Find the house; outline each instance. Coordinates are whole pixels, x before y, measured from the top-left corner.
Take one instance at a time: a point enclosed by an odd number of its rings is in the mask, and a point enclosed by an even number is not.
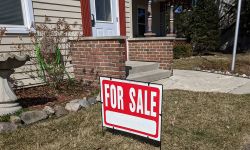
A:
[[[23,45],[30,46],[31,42],[29,35],[30,30],[32,30],[32,24],[34,23],[37,25],[44,23],[46,15],[50,20],[47,25],[53,25],[57,22],[59,18],[64,18],[70,25],[76,24],[76,26],[72,26],[72,29],[76,32],[82,33],[82,21],[80,1],[78,0],[15,0],[8,0],[6,1],[1,1],[0,8],[0,27],[6,27],[7,29],[6,35],[3,38],[0,45],[0,55],[7,53],[12,53],[16,54],[20,53],[19,47]],[[38,85],[43,81],[37,78],[36,70],[37,68],[33,61],[29,62],[23,67],[16,69],[16,72],[13,76],[16,80],[19,87],[26,87]],[[67,62],[66,66],[69,72],[73,71],[72,65],[70,64],[71,58],[64,60]],[[69,48],[65,48],[63,52],[63,56],[67,56]],[[22,50],[23,53],[27,53],[25,52]]]
[[[152,33],[151,37],[152,36],[160,36],[164,37],[168,34],[174,34],[174,10],[175,5],[174,1],[170,0],[91,0],[93,1],[85,0],[81,1],[83,16],[83,32],[85,36],[120,36],[118,35],[126,36],[130,38],[138,37],[151,36],[147,34]],[[190,7],[192,2],[188,0],[183,0],[176,3],[180,6]],[[173,35],[167,35],[170,36],[175,36]]]
[[[175,2],[171,0],[81,0],[83,32],[84,37],[78,41],[74,41],[72,45],[72,55],[75,74],[77,78],[87,82],[91,82],[98,79],[98,76],[108,76],[116,78],[128,78],[134,80],[146,81],[149,82],[168,77],[172,74],[173,46],[177,43],[181,43],[185,42],[185,39],[176,38],[174,27],[174,20]],[[179,6],[180,5],[189,7],[190,1],[178,1]],[[155,66],[153,68],[148,66]]]
[[[28,33],[33,28],[32,24],[40,24],[44,23],[44,16],[50,17],[50,21],[46,23],[53,26],[59,18],[63,18],[72,25],[75,24],[73,31],[82,33],[83,37],[79,42],[94,43],[97,41],[104,41],[108,43],[113,40],[114,44],[118,42],[120,50],[125,58],[115,72],[116,75],[120,71],[125,72],[125,60],[150,62],[154,61],[159,63],[160,69],[171,70],[172,56],[172,50],[174,43],[184,40],[176,38],[174,32],[174,8],[171,2],[167,0],[80,0],[18,0],[10,0],[6,1],[2,1],[0,7],[0,27],[6,27],[7,31],[6,36],[2,39],[0,47],[0,55],[6,53],[20,53],[17,47],[21,45],[32,45]],[[117,64],[111,62],[106,66],[98,66],[93,63],[87,67],[82,65],[90,61],[96,61],[97,59],[90,60],[89,53],[94,58],[99,57],[96,51],[100,49],[96,48],[100,46],[105,50],[105,48],[113,49],[110,47],[104,47],[111,45],[94,45],[95,47],[91,47],[92,51],[88,53],[86,62],[79,62],[73,53],[72,57],[67,57],[70,50],[83,49],[75,47],[77,44],[70,47],[64,47],[63,52],[68,70],[73,73],[73,64],[76,77],[80,76],[85,78],[82,74],[82,70],[91,70],[96,69],[95,73],[98,74],[99,68],[104,68],[108,71],[107,67],[112,68],[112,65],[117,66]],[[24,87],[37,85],[43,82],[37,78],[35,72],[37,68],[33,62],[29,62],[24,67],[17,69],[13,77],[18,81],[22,81],[17,85]],[[188,1],[182,1],[185,5],[189,3]],[[104,55],[111,56],[110,52]],[[123,56],[116,57],[123,59]],[[115,68],[109,71],[114,72]],[[16,11],[12,11],[14,6]],[[76,65],[80,63],[81,65]],[[105,75],[110,75],[106,73]]]

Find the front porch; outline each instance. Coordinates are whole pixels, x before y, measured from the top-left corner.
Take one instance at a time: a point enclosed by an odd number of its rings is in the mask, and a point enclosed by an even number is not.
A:
[[[99,76],[105,76],[123,79],[127,78],[150,82],[169,77],[172,73],[173,53],[173,48],[176,43],[184,43],[186,39],[176,38],[174,27],[174,12],[176,9],[175,5],[176,3],[165,0],[125,0],[127,1],[119,0],[119,19],[113,18],[111,23],[118,23],[120,32],[113,31],[111,35],[107,31],[112,29],[105,28],[97,25],[100,21],[95,18],[100,18],[101,14],[97,12],[90,15],[91,10],[87,9],[90,5],[84,4],[85,11],[89,14],[84,14],[83,23],[89,23],[84,25],[83,32],[85,36],[77,41],[72,41],[71,49],[72,53],[72,62],[74,66],[74,71],[76,78],[82,80],[87,83],[98,85]],[[104,8],[110,11],[104,11],[110,18],[114,17],[112,12],[111,7]],[[138,69],[142,72],[130,73],[136,68],[138,68],[138,64],[146,64],[139,67],[140,68],[147,68],[145,70]],[[127,72],[126,68],[127,64],[130,64],[131,70]],[[147,66],[153,63],[154,68],[147,67]],[[94,3],[91,5],[98,5],[98,3]],[[185,5],[180,3],[178,5]],[[84,2],[90,2],[88,0]],[[114,2],[116,0],[110,0]]]
[[[122,79],[126,79],[126,78],[134,80],[150,82],[166,78],[172,75],[173,51],[173,47],[176,42],[181,42],[184,40],[173,37],[154,37],[134,38],[128,39],[125,37],[120,36],[116,37],[84,37],[76,41],[72,41],[71,47],[72,57],[72,61],[74,68],[75,77],[79,80],[85,81],[84,83],[98,86],[99,78],[100,76],[104,76]]]
[[[130,7],[131,10],[127,10],[131,12],[132,12],[130,20],[131,31],[130,38],[143,37],[166,37],[164,36],[172,37],[176,37],[175,20],[175,14],[177,13],[181,13],[182,11],[186,11],[190,9],[192,2],[192,0],[184,0],[180,1],[168,0],[131,0]]]

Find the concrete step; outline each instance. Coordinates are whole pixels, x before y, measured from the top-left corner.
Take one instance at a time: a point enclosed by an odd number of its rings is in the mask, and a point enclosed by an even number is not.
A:
[[[127,74],[131,75],[132,74],[136,74],[138,73],[150,71],[159,69],[159,64],[155,62],[149,62],[133,61],[127,61],[126,64],[126,70]]]
[[[134,74],[130,74],[127,78],[127,79],[132,80],[146,82],[151,82],[167,78],[171,76],[172,74],[173,73],[169,70],[164,70],[158,69],[156,70],[149,71],[145,72],[142,72]]]

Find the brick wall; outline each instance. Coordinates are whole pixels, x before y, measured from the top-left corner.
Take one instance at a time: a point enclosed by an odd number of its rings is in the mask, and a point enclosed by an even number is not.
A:
[[[141,39],[133,39],[129,40],[129,60],[132,61],[141,61],[158,62],[160,66],[160,70],[161,69],[169,70],[172,69],[173,57],[173,47],[175,42],[173,39],[165,38],[143,38]]]
[[[124,79],[126,74],[125,71],[125,61],[126,55],[125,57],[126,47],[125,38],[121,37],[108,38],[107,39],[101,38],[84,38],[78,41],[72,41],[71,45],[72,57],[72,63],[74,67],[74,72],[77,80],[83,80],[84,83],[91,84],[95,86],[97,85],[99,80],[99,76],[104,76],[117,78]]]
[[[185,40],[187,39],[182,39],[184,40],[179,40],[174,42],[174,46],[180,45],[184,45],[191,44]]]

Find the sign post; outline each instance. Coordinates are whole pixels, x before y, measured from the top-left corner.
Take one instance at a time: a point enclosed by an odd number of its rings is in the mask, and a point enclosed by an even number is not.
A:
[[[102,113],[102,126],[105,127],[130,133],[137,135],[160,142],[161,142],[161,134],[162,112],[162,98],[163,86],[156,84],[146,83],[131,81],[100,77],[101,91]]]

